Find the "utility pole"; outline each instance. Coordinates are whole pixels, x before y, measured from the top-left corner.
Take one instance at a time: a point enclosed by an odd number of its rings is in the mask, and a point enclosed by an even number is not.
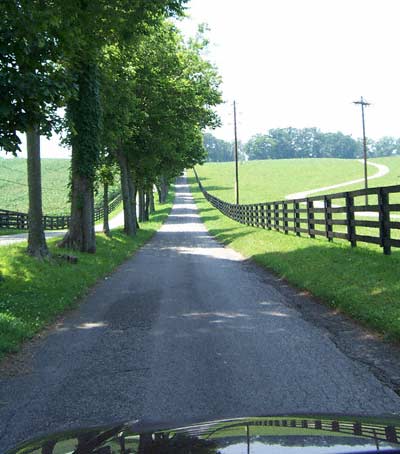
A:
[[[233,102],[234,114],[234,145],[235,167],[235,184],[236,202],[237,206],[239,203],[239,184],[238,163],[238,148],[237,133],[237,129],[236,108],[236,101]]]
[[[352,103],[361,106],[362,117],[363,139],[363,152],[364,168],[364,172],[365,188],[367,191],[368,187],[368,180],[367,159],[367,146],[365,128],[365,120],[364,109],[365,107],[371,105],[363,99],[362,95],[360,101],[356,101]],[[366,205],[368,205],[368,194],[366,193],[365,197]]]

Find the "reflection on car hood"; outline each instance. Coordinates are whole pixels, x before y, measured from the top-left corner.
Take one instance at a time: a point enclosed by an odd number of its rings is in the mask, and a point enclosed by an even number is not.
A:
[[[9,453],[28,454],[122,454],[145,453],[157,454],[182,453],[200,454],[279,453],[335,453],[400,451],[400,419],[396,418],[377,419],[373,418],[343,417],[308,415],[255,417],[213,421],[178,427],[168,427],[168,425],[147,425],[139,421],[111,426],[57,434],[25,443]]]

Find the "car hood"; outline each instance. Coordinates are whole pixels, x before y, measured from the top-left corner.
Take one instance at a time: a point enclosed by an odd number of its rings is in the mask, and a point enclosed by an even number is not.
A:
[[[319,415],[274,415],[276,416],[252,417],[210,421],[201,423],[177,425],[169,424],[150,424],[138,421],[59,433],[24,443],[8,453],[19,454],[121,454],[146,453],[159,454],[178,453],[204,454],[221,453],[227,454],[252,453],[289,453],[310,452],[320,453],[381,452],[400,449],[400,418],[368,418]]]

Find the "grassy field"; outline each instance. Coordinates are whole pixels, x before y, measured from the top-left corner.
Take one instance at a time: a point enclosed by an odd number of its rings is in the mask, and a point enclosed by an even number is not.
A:
[[[329,186],[356,179],[363,178],[363,164],[355,160],[333,159],[291,159],[289,160],[269,160],[244,162],[239,164],[240,198],[240,203],[251,203],[282,200],[289,194]],[[208,163],[202,166],[197,166],[196,169],[205,188],[214,195],[228,202],[234,202],[234,162],[228,163]],[[390,173],[379,179],[375,179],[370,182],[371,187],[375,186],[400,184],[400,157],[391,157],[371,160],[377,163],[387,165],[390,169]],[[331,193],[358,189],[363,187],[363,182],[330,191]],[[370,175],[376,174],[377,170],[369,165],[368,170]]]
[[[361,244],[356,248],[352,248],[345,242],[337,241],[330,243],[324,238],[310,239],[244,226],[224,216],[207,202],[199,190],[192,176],[190,180],[192,190],[201,215],[208,229],[217,239],[286,279],[300,289],[309,291],[330,305],[382,333],[391,340],[400,341],[400,250],[395,250],[391,256],[384,256],[380,248],[374,245]],[[199,171],[207,188],[213,193],[221,197],[229,184],[224,180],[221,170],[221,180],[217,179],[214,167],[208,172],[208,166],[203,166]],[[288,192],[300,191],[304,182],[309,180],[307,176],[299,176],[299,181],[286,180],[291,189],[285,191],[283,182],[276,183],[278,187],[270,190],[271,181],[266,178],[266,190],[278,198]],[[243,198],[247,192],[247,201],[260,201],[259,197],[249,194],[256,184],[254,177],[245,179],[242,172]],[[318,187],[312,176],[307,187]],[[325,180],[322,184],[326,185],[333,182]],[[293,165],[292,176],[296,173]]]
[[[333,185],[356,179],[363,179],[363,164],[356,160],[328,159],[299,159],[295,160],[274,160],[252,161],[240,164],[239,168],[240,182],[240,204],[282,200],[286,195]],[[196,168],[205,189],[225,201],[234,202],[234,163],[208,163]],[[400,184],[400,157],[386,157],[370,161],[385,165],[391,170],[387,175],[370,181],[368,187],[374,187]],[[312,195],[321,195],[359,189],[364,187],[364,182],[359,183],[317,193]],[[378,228],[358,227],[357,232],[361,235],[379,236]],[[390,203],[400,204],[400,193],[390,195]],[[361,213],[356,213],[355,220],[374,220],[372,216],[365,216]],[[357,197],[354,205],[365,205],[365,197]],[[369,197],[369,204],[378,204],[378,197],[373,195]],[[337,206],[343,206],[345,202],[344,198],[334,200],[333,204]],[[338,232],[346,232],[346,226],[335,225],[334,230]],[[400,240],[400,230],[392,230],[392,238]],[[369,175],[374,175],[378,171],[375,167],[368,166]],[[399,221],[400,212],[394,212],[391,221]],[[339,220],[345,218],[345,214],[335,214],[334,219]],[[324,219],[324,214],[315,214],[315,219]]]
[[[44,214],[49,215],[68,214],[70,209],[68,184],[69,178],[69,171],[70,161],[67,159],[42,159],[42,179],[43,201],[43,208]],[[0,208],[16,211],[27,212],[28,208],[27,166],[26,159],[19,158],[9,159],[0,158]],[[100,203],[101,199],[101,194],[96,194],[96,203]],[[118,181],[112,190],[118,190]]]
[[[25,254],[26,243],[20,243],[16,245],[0,247],[0,267],[4,280],[0,284],[0,359],[5,353],[17,350],[21,342],[32,336],[54,320],[62,312],[77,305],[79,300],[96,281],[108,274],[148,240],[160,226],[167,216],[172,205],[172,194],[170,194],[167,204],[156,206],[156,212],[151,217],[150,222],[143,223],[135,238],[130,238],[123,234],[121,230],[115,230],[111,239],[101,234],[97,234],[97,254],[83,254],[73,251],[72,254],[78,257],[78,264],[75,265],[55,259],[48,262],[39,262]],[[56,249],[56,240],[48,241],[52,254],[68,253],[68,251]]]

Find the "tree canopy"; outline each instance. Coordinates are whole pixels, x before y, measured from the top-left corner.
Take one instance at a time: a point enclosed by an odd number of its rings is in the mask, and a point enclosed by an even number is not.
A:
[[[20,151],[17,131],[28,133],[28,152],[28,182],[34,203],[30,204],[30,226],[36,225],[38,246],[45,247],[42,223],[40,172],[40,134],[49,134],[56,128],[63,129],[65,140],[72,148],[70,192],[71,204],[71,219],[68,232],[59,246],[78,249],[84,252],[95,252],[94,215],[94,191],[98,181],[105,186],[103,200],[107,200],[107,166],[119,169],[126,221],[125,232],[134,235],[137,227],[136,212],[136,193],[149,204],[154,184],[158,185],[160,197],[164,199],[169,182],[185,168],[206,160],[201,133],[205,127],[213,128],[219,124],[219,119],[213,109],[222,100],[219,89],[220,79],[215,68],[203,55],[208,43],[202,28],[195,38],[186,41],[168,18],[182,14],[186,0],[159,0],[155,3],[144,0],[6,0],[0,3],[0,88],[3,94],[0,104],[0,147],[12,153]],[[65,108],[66,114],[62,120],[58,117],[60,107]]]

